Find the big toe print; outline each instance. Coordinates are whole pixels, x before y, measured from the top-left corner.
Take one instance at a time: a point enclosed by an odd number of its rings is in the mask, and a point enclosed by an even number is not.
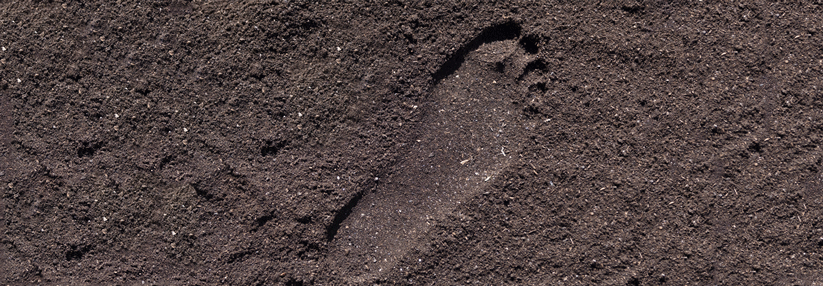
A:
[[[336,229],[331,254],[327,257],[330,267],[335,267],[338,274],[353,278],[353,282],[364,282],[393,270],[395,262],[411,249],[425,247],[418,243],[433,219],[439,218],[452,211],[468,198],[481,192],[518,154],[522,134],[520,112],[513,102],[514,93],[522,90],[517,84],[517,78],[522,74],[530,55],[519,43],[519,27],[512,22],[489,28],[455,54],[434,76],[436,84],[431,93],[429,103],[423,107],[425,114],[421,127],[425,130],[395,167],[389,178],[381,178],[375,191],[365,195]]]

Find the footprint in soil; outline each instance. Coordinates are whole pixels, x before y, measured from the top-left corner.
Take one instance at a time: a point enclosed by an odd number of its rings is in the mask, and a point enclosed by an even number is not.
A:
[[[514,23],[504,23],[487,29],[457,52],[434,76],[435,85],[430,95],[431,101],[424,108],[424,118],[420,126],[426,130],[412,145],[387,178],[381,178],[375,189],[344,211],[347,215],[331,230],[331,250],[327,258],[328,265],[341,277],[348,277],[353,282],[365,282],[392,271],[396,262],[412,249],[424,249],[422,238],[433,221],[451,212],[464,201],[482,191],[518,155],[522,135],[520,110],[513,103],[514,93],[522,91],[516,82],[532,56],[518,42],[520,27]]]

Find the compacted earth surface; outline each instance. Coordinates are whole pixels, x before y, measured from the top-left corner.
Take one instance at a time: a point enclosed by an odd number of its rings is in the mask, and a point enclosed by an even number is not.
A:
[[[464,1],[210,1],[1,1],[0,12],[0,281],[4,285],[464,285],[758,285],[817,285],[823,283],[823,13],[820,1]]]

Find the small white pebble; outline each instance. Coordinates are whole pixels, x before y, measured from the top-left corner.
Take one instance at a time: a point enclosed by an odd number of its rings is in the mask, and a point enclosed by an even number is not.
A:
[[[301,117],[303,116],[302,113],[298,112],[298,116]]]
[[[184,132],[188,132],[188,129],[184,127],[183,130]]]
[[[341,49],[340,47],[336,47],[336,48],[338,52],[342,50]],[[2,49],[5,50],[5,48]]]
[[[6,48],[4,47],[2,47],[2,51],[6,51]]]
[[[115,118],[119,118],[119,114],[114,114]]]
[[[106,217],[103,217],[103,220],[104,222],[108,220],[107,219]]]
[[[21,79],[17,78],[17,83],[21,83]]]
[[[377,177],[376,176],[374,180],[377,181],[380,179]]]
[[[171,231],[171,233],[173,236],[177,234],[176,233],[175,231]]]

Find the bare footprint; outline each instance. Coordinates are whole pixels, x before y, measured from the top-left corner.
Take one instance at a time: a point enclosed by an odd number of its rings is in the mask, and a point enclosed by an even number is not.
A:
[[[364,196],[336,229],[327,263],[342,277],[349,277],[353,283],[366,282],[392,270],[396,262],[412,249],[423,249],[419,239],[428,229],[431,221],[452,211],[464,201],[482,191],[517,155],[521,141],[520,112],[512,102],[512,93],[517,92],[517,79],[530,56],[518,45],[519,27],[512,22],[487,29],[449,60],[435,76],[436,85],[432,92],[430,105],[423,106],[426,115],[421,126],[427,130],[413,145],[388,178],[381,178],[375,191]]]

